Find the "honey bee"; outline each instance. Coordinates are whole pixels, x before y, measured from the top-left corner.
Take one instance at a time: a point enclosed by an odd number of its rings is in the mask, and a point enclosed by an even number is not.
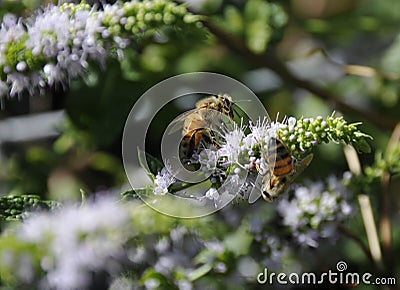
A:
[[[196,108],[186,113],[175,121],[178,124],[183,122],[182,135],[183,137],[180,144],[179,153],[180,160],[189,160],[194,153],[198,151],[201,144],[206,145],[211,144],[218,148],[219,147],[215,139],[215,124],[219,125],[224,124],[223,118],[221,118],[221,113],[231,120],[233,120],[234,114],[232,98],[229,95],[225,94],[223,95],[213,96],[202,99],[196,103]]]
[[[265,201],[271,202],[287,192],[295,178],[297,178],[310,164],[313,158],[313,154],[309,154],[305,158],[300,160],[293,157],[289,152],[287,148],[283,143],[283,142],[276,138],[271,138],[267,151],[267,156],[262,156],[267,163],[269,168],[263,172],[259,169],[259,173],[264,177],[262,179],[261,194]]]

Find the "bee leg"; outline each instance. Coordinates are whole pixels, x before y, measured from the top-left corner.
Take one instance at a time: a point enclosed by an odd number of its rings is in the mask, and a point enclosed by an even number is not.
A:
[[[183,136],[182,141],[181,139],[180,147],[179,156],[181,160],[187,159],[190,153],[189,154],[190,146],[190,141],[191,143],[190,137],[192,136]]]
[[[259,174],[263,176],[267,175],[268,171],[268,168],[264,168],[263,170],[259,164],[255,164],[256,169]]]
[[[220,149],[222,147],[218,144],[215,133],[214,131],[210,131],[210,135],[209,140],[211,141],[209,141],[216,149]]]
[[[195,161],[192,157],[196,152],[195,145],[196,145],[196,141],[195,132],[193,133],[192,131],[192,134],[184,136],[181,142],[180,146],[180,151],[179,156],[181,161],[184,168],[190,171],[195,171],[196,162]]]

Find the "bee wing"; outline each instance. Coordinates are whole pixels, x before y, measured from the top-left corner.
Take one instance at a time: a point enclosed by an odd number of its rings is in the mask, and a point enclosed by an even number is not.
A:
[[[313,154],[312,153],[300,160],[297,160],[294,165],[295,167],[293,179],[294,179],[302,173],[310,164],[313,158]]]
[[[182,131],[182,130],[184,126],[185,122],[191,114],[197,113],[202,108],[196,108],[183,113],[173,120],[168,126],[168,134],[170,135],[178,131]]]
[[[257,175],[255,182],[254,180],[254,184],[253,188],[250,193],[248,199],[248,203],[251,204],[257,201],[262,195],[261,193],[262,193],[264,185],[271,177],[271,175],[269,171],[261,175]]]

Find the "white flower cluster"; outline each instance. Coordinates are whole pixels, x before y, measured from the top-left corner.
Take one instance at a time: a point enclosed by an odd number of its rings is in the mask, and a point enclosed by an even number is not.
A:
[[[169,192],[168,191],[168,187],[178,180],[169,172],[167,168],[163,168],[156,176],[156,177],[154,181],[155,186],[154,187],[154,193],[157,195],[164,195]]]
[[[309,182],[304,186],[300,186],[295,189],[293,198],[286,196],[280,200],[277,206],[278,213],[282,218],[282,224],[290,228],[290,232],[299,244],[314,247],[318,247],[318,239],[325,238],[334,240],[337,236],[337,225],[352,215],[354,211],[354,207],[349,201],[349,197],[350,193],[343,183],[343,181],[349,178],[350,173],[345,173],[343,180],[333,176],[328,178],[326,182],[319,181],[313,183]]]
[[[123,253],[123,247],[130,235],[129,226],[129,214],[113,200],[103,199],[94,203],[90,203],[82,207],[66,206],[52,213],[41,213],[32,216],[25,220],[18,229],[17,236],[19,240],[37,247],[41,256],[40,265],[40,272],[46,273],[40,281],[36,280],[35,274],[37,270],[33,265],[34,253],[25,256],[30,262],[25,263],[16,257],[10,256],[6,258],[9,262],[0,261],[2,265],[10,265],[18,260],[25,270],[21,272],[20,280],[29,283],[38,282],[42,289],[84,289],[91,281],[90,276],[94,273],[104,271],[109,274],[114,274],[121,270],[118,259]]]
[[[138,275],[144,275],[144,270],[150,268],[174,281],[177,287],[187,287],[181,289],[191,289],[192,285],[185,275],[197,268],[192,256],[204,248],[203,242],[200,237],[183,226],[168,227],[169,220],[158,216],[154,211],[144,209],[137,205],[119,203],[113,199],[104,197],[80,206],[72,205],[66,205],[52,212],[36,213],[26,219],[20,226],[9,232],[2,233],[1,241],[7,241],[7,236],[12,237],[13,244],[8,244],[0,250],[0,274],[7,268],[23,285],[29,285],[28,289],[57,289],[61,290],[80,289],[88,289],[97,283],[106,285],[114,279],[118,280],[125,271],[134,271]],[[144,278],[146,288],[152,289],[152,282],[161,283],[157,280]],[[154,223],[153,219],[158,219],[160,230],[148,227],[149,222]],[[180,277],[176,277],[176,272],[186,273]],[[130,285],[129,290],[140,286],[136,285]]]
[[[92,62],[104,68],[106,62],[106,58],[115,54],[119,59],[123,59],[123,51],[129,44],[132,39],[150,37],[155,33],[157,27],[174,24],[174,21],[181,21],[182,26],[196,22],[195,18],[186,17],[188,13],[184,6],[165,0],[151,0],[137,1],[133,0],[129,2],[117,2],[113,4],[104,4],[101,10],[84,3],[78,4],[66,3],[57,6],[50,5],[34,14],[30,17],[17,19],[16,15],[6,14],[3,18],[0,28],[0,98],[8,96],[16,96],[26,91],[31,95],[38,93],[44,93],[47,88],[58,86],[67,87],[73,79],[83,74]]]
[[[288,243],[282,237],[278,235],[273,233],[273,228],[270,220],[265,221],[257,215],[250,218],[249,232],[254,235],[254,244],[260,249],[261,253],[263,253],[261,261],[264,266],[270,268],[277,269],[281,269],[283,266],[283,260],[287,259],[290,254],[290,248]]]
[[[213,185],[204,195],[200,200],[208,199],[214,202],[216,207],[224,194],[236,195],[239,193],[244,196],[255,186],[254,181],[260,170],[266,172],[269,167],[264,157],[264,153],[268,148],[271,138],[276,138],[280,126],[286,125],[287,119],[284,123],[274,122],[270,123],[267,117],[259,120],[254,124],[247,126],[237,126],[235,123],[232,130],[228,130],[222,137],[220,147],[211,149],[207,148],[201,150],[192,157],[192,164],[196,164],[200,165],[201,170],[210,174],[210,180]],[[174,179],[165,167],[162,172],[157,175],[154,181],[154,188],[155,194],[166,193],[170,185],[179,180]],[[289,118],[291,123],[295,122],[295,118]],[[251,133],[246,133],[248,129]]]
[[[102,23],[105,13],[93,13],[87,5],[83,5],[75,11],[68,9],[63,9],[64,6],[49,6],[33,18],[29,18],[24,22],[11,14],[5,15],[0,30],[0,49],[1,53],[0,66],[6,75],[5,79],[0,80],[0,97],[17,95],[26,90],[32,95],[37,90],[42,91],[48,86],[60,85],[67,86],[72,79],[82,74],[91,60],[103,65],[107,56],[103,41],[109,34]]]
[[[230,165],[236,164],[240,167],[247,170],[255,168],[256,163],[258,166],[262,160],[261,152],[266,150],[271,138],[276,138],[278,129],[283,124],[278,122],[272,122],[271,124],[267,118],[257,120],[256,124],[251,124],[247,127],[250,129],[250,133],[246,134],[247,126],[234,126],[233,130],[226,133],[223,138],[225,142],[219,150],[219,157],[226,159],[226,163]],[[255,152],[256,148],[260,152]]]
[[[352,211],[352,207],[346,200],[347,194],[338,179],[331,177],[326,184],[316,183],[307,190],[299,188],[296,192],[296,198],[286,199],[287,203],[282,200],[278,207],[284,223],[289,231],[282,231],[282,227],[276,222],[276,213],[272,209],[267,215],[264,206],[250,209],[248,213],[243,213],[242,209],[231,207],[221,213],[226,218],[221,223],[220,216],[216,215],[188,223],[178,221],[157,213],[149,208],[133,203],[119,203],[109,199],[99,199],[95,202],[89,202],[79,207],[68,205],[54,211],[36,214],[29,217],[21,224],[2,233],[0,253],[0,270],[2,274],[8,272],[15,276],[20,285],[38,289],[87,289],[113,282],[111,289],[135,289],[143,286],[147,289],[155,289],[167,285],[181,289],[198,289],[206,287],[204,279],[198,279],[205,275],[222,279],[229,277],[237,277],[233,280],[226,280],[229,285],[245,285],[246,264],[258,270],[262,265],[271,268],[283,268],[282,263],[292,255],[287,233],[293,234],[299,242],[313,246],[319,246],[315,237],[333,237],[332,233],[326,229],[348,217]],[[217,228],[224,226],[229,232],[221,237],[210,232],[210,221]],[[228,263],[225,257],[233,251],[238,251],[238,262]],[[252,257],[243,257],[242,249],[250,246],[255,252]],[[206,199],[214,199],[219,196],[216,189],[209,189]],[[293,211],[299,214],[299,209],[303,213],[296,216],[297,220],[291,215]],[[302,239],[301,235],[311,235],[313,239]],[[319,216],[319,221],[315,220],[314,216]]]

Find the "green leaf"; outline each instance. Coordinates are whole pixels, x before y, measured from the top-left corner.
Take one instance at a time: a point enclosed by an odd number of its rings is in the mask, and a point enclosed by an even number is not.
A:
[[[361,153],[371,153],[371,148],[368,142],[363,138],[356,143],[354,143],[354,146],[357,151]]]
[[[231,6],[227,6],[224,12],[225,16],[226,25],[225,25],[227,30],[237,35],[242,35],[243,32],[244,20],[241,13],[240,12],[237,7]]]
[[[146,270],[141,279],[142,283],[144,284],[146,280],[154,279],[155,280],[159,282],[157,289],[176,289],[169,279],[162,274],[158,272],[152,268],[148,268],[150,269]]]
[[[139,162],[141,166],[146,172],[147,175],[153,180],[154,180],[157,173],[161,171],[164,166],[162,162],[157,159],[146,152],[138,148],[138,154]]]
[[[261,53],[266,50],[268,44],[271,37],[271,28],[267,25],[264,23],[260,21],[255,21],[248,25],[246,32],[247,36],[247,44],[250,49],[254,52],[257,53]]]
[[[145,188],[140,188],[127,190],[121,193],[121,195],[123,198],[124,199],[139,199],[145,197],[147,197],[153,195],[153,188],[151,188],[150,186]]]
[[[261,53],[266,49],[271,38],[272,33],[270,23],[270,4],[264,1],[258,0],[248,0],[245,7],[246,31],[246,41],[249,48],[256,53]]]
[[[249,252],[249,248],[253,240],[253,236],[249,234],[247,230],[248,227],[244,222],[236,232],[230,235],[225,238],[224,243],[227,249],[233,252],[236,256],[244,255]]]

